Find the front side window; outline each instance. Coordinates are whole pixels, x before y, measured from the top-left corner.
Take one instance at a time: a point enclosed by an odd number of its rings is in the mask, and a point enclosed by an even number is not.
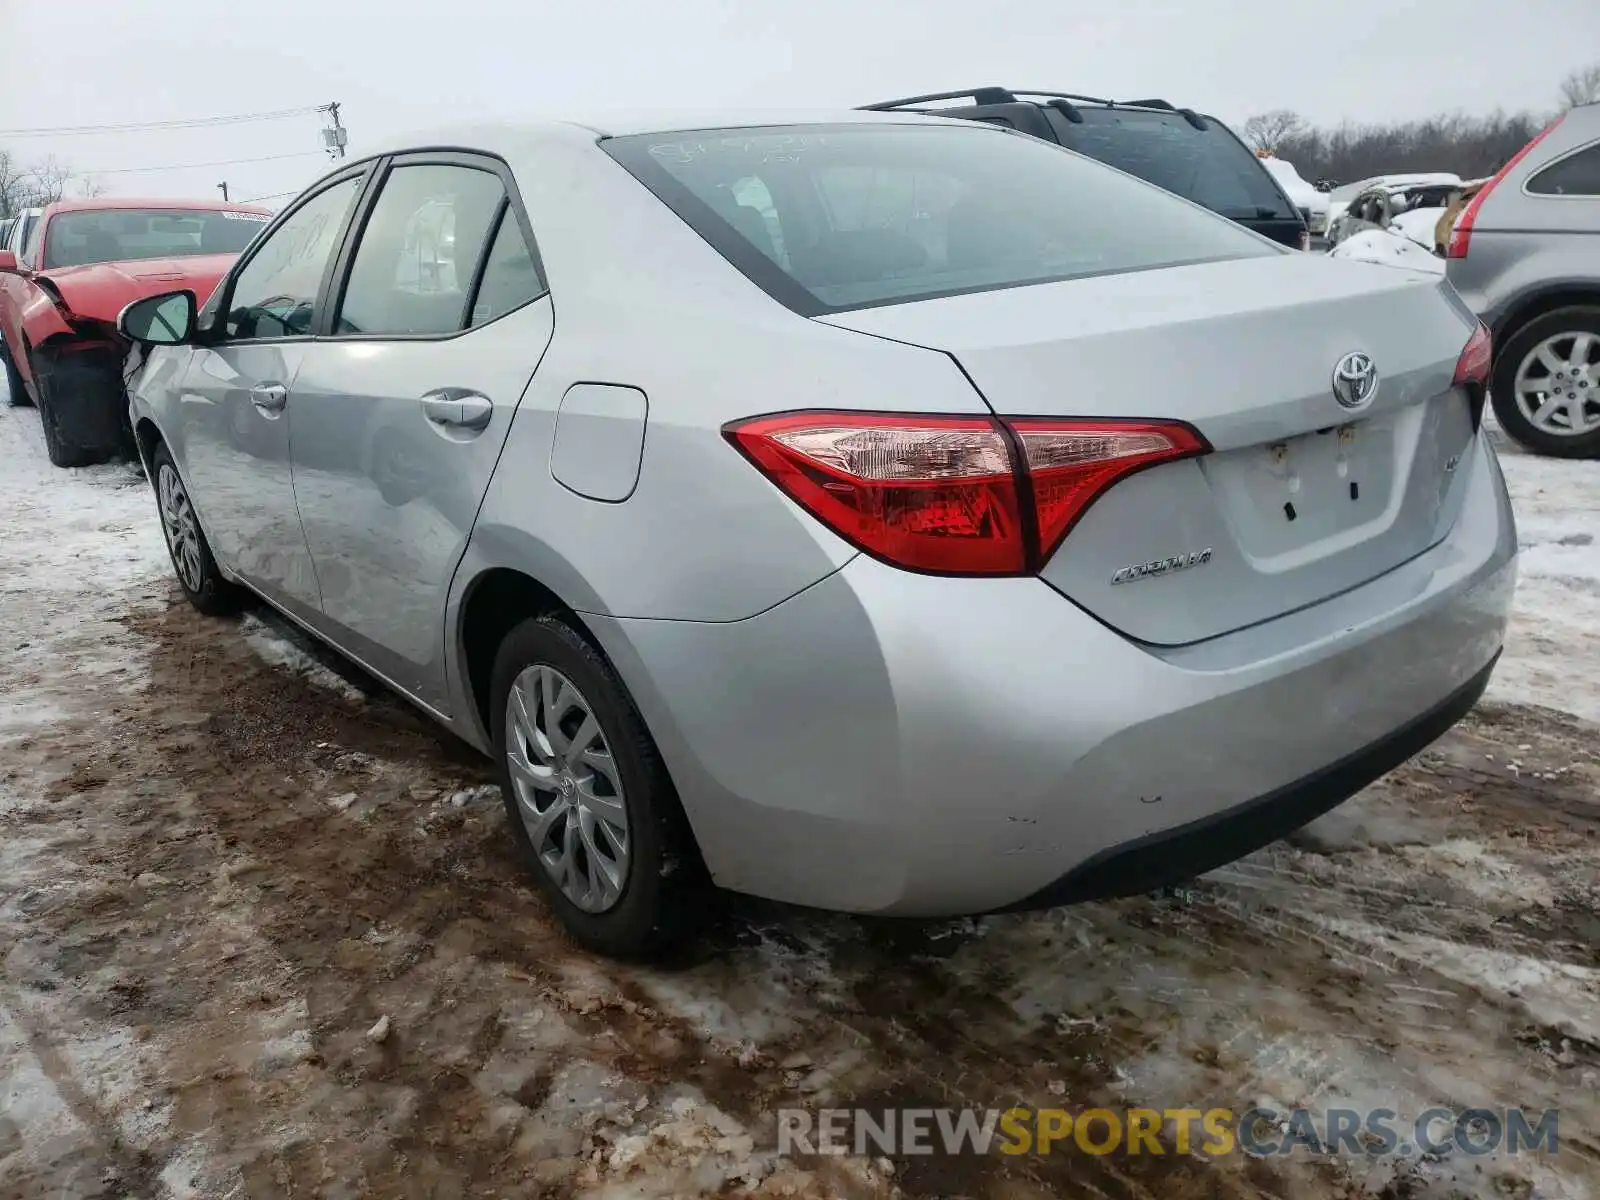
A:
[[[360,178],[351,178],[335,183],[305,202],[273,230],[236,276],[228,300],[223,335],[229,339],[243,339],[300,336],[310,334],[316,317],[315,306],[323,275],[360,189]]]
[[[245,249],[270,218],[262,214],[214,210],[141,210],[95,209],[59,213],[51,220],[44,246],[43,269],[86,265],[104,262],[143,260],[209,254],[236,254]]]
[[[1593,197],[1600,197],[1600,143],[1561,159],[1535,174],[1527,183],[1527,191],[1536,195]]]
[[[31,268],[37,260],[45,223],[40,216],[24,216],[24,228],[20,241],[23,248],[18,260]]]
[[[600,146],[770,295],[805,315],[1111,273],[1279,253],[1243,229],[1098,163],[1033,138],[994,131],[975,124],[940,126],[862,124],[692,131],[605,139]]]
[[[468,295],[479,258],[501,211],[506,192],[498,176],[490,171],[457,165],[422,164],[398,166],[390,173],[367,222],[356,251],[335,329],[339,334],[441,335],[459,331],[466,326]]]

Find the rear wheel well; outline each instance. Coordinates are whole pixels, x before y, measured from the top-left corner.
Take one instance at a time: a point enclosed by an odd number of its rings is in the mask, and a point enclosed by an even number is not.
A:
[[[525,619],[549,614],[558,615],[599,652],[599,645],[575,612],[552,591],[528,575],[512,569],[498,568],[486,572],[472,584],[463,602],[460,623],[466,673],[473,700],[485,731],[491,729],[490,689],[496,655],[507,634]]]
[[[512,630],[531,617],[556,616],[569,627],[605,661],[648,734],[648,724],[629,693],[627,685],[593,633],[572,607],[536,579],[511,568],[493,568],[474,580],[464,598],[460,616],[461,643],[467,683],[485,735],[492,738],[493,721],[490,706],[494,669],[500,647]],[[670,789],[660,799],[674,808],[671,817],[684,832],[681,848],[689,855],[692,869],[704,875],[705,868],[694,832],[675,790]],[[652,753],[659,753],[652,740]]]
[[[1501,318],[1494,333],[1496,348],[1512,339],[1522,327],[1551,311],[1578,305],[1600,305],[1600,288],[1574,286],[1541,293],[1521,302]]]

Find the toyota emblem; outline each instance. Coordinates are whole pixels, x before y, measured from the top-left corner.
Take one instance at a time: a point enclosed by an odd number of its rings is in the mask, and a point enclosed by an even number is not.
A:
[[[1335,398],[1342,407],[1349,410],[1361,409],[1368,405],[1377,393],[1379,377],[1370,355],[1360,352],[1350,352],[1338,361],[1333,373],[1332,386]]]

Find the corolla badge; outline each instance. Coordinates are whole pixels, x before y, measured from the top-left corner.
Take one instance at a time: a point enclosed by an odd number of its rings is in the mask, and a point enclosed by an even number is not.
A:
[[[1338,362],[1333,372],[1332,387],[1336,399],[1343,408],[1350,410],[1362,409],[1371,402],[1378,390],[1379,376],[1371,357],[1363,352],[1352,352],[1343,356]]]
[[[1209,563],[1213,557],[1213,549],[1208,547],[1202,550],[1189,552],[1162,559],[1121,567],[1110,579],[1111,586],[1120,585],[1156,576],[1189,569]]]

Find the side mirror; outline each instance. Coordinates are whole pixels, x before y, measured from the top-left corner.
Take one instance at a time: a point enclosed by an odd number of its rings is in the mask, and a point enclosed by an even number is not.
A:
[[[153,296],[131,303],[122,310],[117,321],[118,330],[131,341],[145,344],[166,345],[182,345],[192,338],[196,322],[196,299],[193,291],[183,290]]]
[[[20,268],[14,252],[4,249],[0,249],[0,272],[11,273],[20,273]]]

